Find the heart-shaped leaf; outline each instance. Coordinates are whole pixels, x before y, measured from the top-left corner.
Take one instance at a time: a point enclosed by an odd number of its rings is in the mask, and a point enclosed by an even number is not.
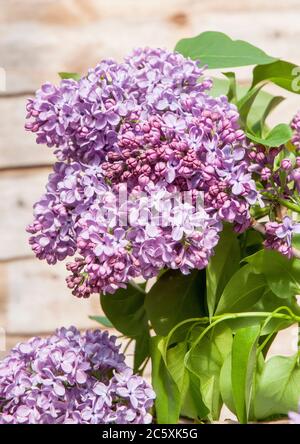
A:
[[[267,361],[259,378],[258,381],[254,404],[254,414],[257,419],[264,419],[275,415],[282,414],[287,415],[288,412],[294,410],[295,412],[298,408],[300,388],[300,369],[298,363],[298,353],[294,356],[276,356],[272,357]]]
[[[162,336],[167,335],[172,328],[181,321],[186,319],[203,315],[203,305],[205,290],[205,272],[196,270],[188,275],[184,275],[178,270],[169,270],[164,273],[147,294],[145,300],[145,305],[148,317],[156,333]]]
[[[231,373],[232,391],[233,399],[237,416],[241,423],[247,423],[248,419],[253,386],[256,363],[256,347],[260,333],[260,325],[255,325],[245,328],[239,329],[236,334],[233,341],[232,348]]]
[[[269,81],[291,92],[300,93],[300,67],[291,63],[279,60],[272,63],[265,65],[256,66],[253,71],[253,80],[252,87],[263,81]]]
[[[259,64],[262,65],[271,63],[278,59],[268,55],[263,51],[247,42],[240,40],[233,40],[224,33],[211,31],[206,31],[195,37],[183,39],[178,42],[175,48],[175,50],[187,57],[189,57],[195,60],[200,60],[201,63],[208,65],[208,68],[224,68]]]
[[[235,272],[239,269],[240,253],[240,248],[236,233],[235,234],[231,226],[228,225],[223,228],[218,244],[215,249],[215,254],[211,258],[206,270],[207,301],[209,315],[212,316],[218,303],[220,297],[227,283]]]
[[[80,74],[76,73],[68,72],[59,72],[58,75],[59,75],[61,79],[72,79],[77,81],[80,80],[81,77]]]
[[[249,139],[257,143],[270,147],[277,147],[286,143],[292,138],[292,131],[289,125],[285,124],[279,124],[273,128],[266,136],[267,137],[262,138],[248,132],[246,134]]]

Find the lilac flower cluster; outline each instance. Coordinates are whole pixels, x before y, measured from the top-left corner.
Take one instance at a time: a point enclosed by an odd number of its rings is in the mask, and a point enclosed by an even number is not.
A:
[[[250,169],[255,179],[260,182],[263,189],[264,204],[273,206],[278,196],[282,200],[293,200],[295,194],[299,193],[300,189],[300,156],[298,151],[300,139],[300,113],[297,113],[291,123],[291,127],[294,131],[292,141],[297,150],[288,151],[285,146],[270,149],[261,145],[250,145],[247,155],[251,161]],[[298,234],[300,225],[296,223],[288,216],[282,217],[279,213],[279,218],[266,223],[265,226],[266,238],[264,242],[264,247],[276,250],[289,258],[293,257],[292,240],[293,234]]]
[[[18,344],[0,364],[0,424],[17,423],[43,424],[62,423],[93,423],[97,424],[110,423],[124,424],[129,423],[150,423],[152,419],[150,413],[155,395],[151,387],[142,377],[134,375],[124,362],[124,358],[115,342],[115,337],[109,337],[107,332],[91,331],[81,334],[75,327],[58,329],[55,334],[45,339],[34,337],[27,342]]]
[[[289,258],[293,258],[292,243],[292,235],[300,233],[300,223],[293,222],[289,216],[285,216],[281,223],[274,221],[268,222],[265,224],[266,234],[266,238],[263,245],[267,248],[274,249],[278,251],[285,256]]]
[[[35,219],[28,229],[31,234],[30,244],[38,257],[54,263],[76,253],[80,255],[67,267],[71,274],[67,281],[74,294],[86,297],[95,292],[111,293],[127,284],[130,279],[139,276],[146,278],[154,276],[164,267],[179,269],[184,273],[206,266],[217,242],[224,221],[233,223],[236,231],[241,232],[250,225],[249,207],[257,201],[258,194],[249,167],[251,163],[245,136],[238,123],[239,116],[235,105],[229,103],[225,96],[214,98],[208,94],[213,82],[203,76],[203,70],[197,62],[186,59],[179,54],[157,49],[138,49],[121,64],[111,60],[103,61],[80,80],[64,79],[58,87],[50,84],[45,84],[27,104],[28,118],[26,128],[37,135],[37,143],[44,143],[53,148],[59,161],[50,175],[46,193],[35,206]],[[170,196],[182,195],[186,192],[192,193],[188,204]],[[169,211],[168,224],[162,223],[160,211],[167,207]],[[195,205],[200,193],[203,198],[202,210],[198,210]],[[129,197],[120,199],[124,186]],[[141,196],[142,192],[147,195],[147,204]],[[127,220],[120,223],[120,215]]]
[[[300,111],[298,111],[294,117],[291,123],[291,127],[293,131],[293,135],[292,142],[296,147],[299,151],[300,149]]]

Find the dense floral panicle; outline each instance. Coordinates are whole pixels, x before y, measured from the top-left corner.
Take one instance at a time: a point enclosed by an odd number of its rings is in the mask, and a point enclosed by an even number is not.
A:
[[[113,336],[109,336],[107,332],[91,331],[81,334],[75,327],[58,329],[55,334],[45,339],[34,337],[27,342],[18,344],[0,364],[0,423],[28,423],[33,424],[40,423],[44,424],[55,423],[94,423],[98,424],[109,423],[151,423],[150,411],[155,397],[153,390],[142,377],[134,375],[126,365]]]
[[[139,276],[147,278],[154,276],[164,267],[178,269],[187,274],[194,268],[206,267],[224,222],[231,222],[238,233],[250,226],[249,206],[257,201],[258,196],[250,167],[252,162],[244,132],[238,127],[239,116],[235,105],[229,103],[225,96],[214,98],[208,94],[213,82],[203,76],[203,71],[198,62],[186,59],[179,54],[157,49],[136,49],[122,64],[107,60],[100,63],[79,81],[63,80],[58,87],[48,84],[44,85],[28,103],[28,122],[25,128],[36,133],[38,142],[53,147],[59,160],[49,178],[46,194],[35,206],[35,219],[28,229],[32,234],[30,244],[38,257],[54,263],[76,253],[81,255],[67,266],[71,274],[67,281],[74,294],[86,297],[95,292],[111,293],[125,286],[130,279]],[[125,202],[119,197],[123,186],[128,194]],[[182,197],[187,191],[193,195],[186,203]],[[201,209],[195,204],[202,195]],[[162,214],[167,208],[168,216],[162,219]]]
[[[265,224],[266,234],[266,239],[264,242],[265,247],[279,251],[282,254],[290,258],[293,256],[292,245],[292,238],[294,234],[300,234],[300,223],[294,223],[289,216],[285,216],[282,222],[268,222]]]
[[[298,111],[296,115],[294,117],[291,123],[291,127],[293,130],[293,136],[292,141],[298,150],[300,150],[300,111]]]

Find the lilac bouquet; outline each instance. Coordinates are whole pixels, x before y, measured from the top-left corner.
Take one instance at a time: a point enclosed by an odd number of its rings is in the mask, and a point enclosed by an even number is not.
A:
[[[141,373],[150,358],[152,362],[152,383],[156,393],[155,416],[159,423],[177,423],[180,413],[197,420],[213,421],[219,418],[222,405],[226,404],[242,423],[283,415],[297,408],[300,394],[299,356],[264,358],[278,331],[300,320],[300,311],[296,298],[300,291],[300,196],[300,113],[291,122],[281,123],[270,129],[268,116],[284,97],[270,95],[263,88],[268,81],[295,93],[300,91],[299,68],[293,64],[268,55],[263,51],[244,41],[234,41],[222,33],[205,32],[194,38],[181,40],[173,52],[160,49],[137,49],[121,63],[109,59],[101,62],[85,75],[62,73],[60,85],[44,84],[28,102],[26,129],[36,134],[36,142],[50,147],[57,159],[49,178],[45,193],[34,207],[34,220],[28,228],[31,246],[37,257],[51,264],[73,257],[66,265],[68,270],[67,285],[77,297],[88,297],[94,293],[99,294],[104,317],[96,318],[101,323],[110,324],[135,343],[134,371]],[[92,382],[82,396],[75,374],[75,409],[88,409],[81,417],[93,421],[148,421],[148,407],[152,404],[153,394],[138,378],[117,369],[111,380],[112,389],[94,389]],[[139,387],[144,411],[141,417],[136,413],[135,394],[114,411],[111,407],[117,392],[125,395],[126,390],[119,390],[120,379],[134,378],[129,387]],[[225,69],[254,64],[252,83],[245,87],[238,82],[234,72]],[[210,68],[222,70],[223,79],[214,79],[205,75]],[[93,401],[86,407],[85,401],[77,405],[77,394]],[[69,410],[58,418],[69,419]],[[77,418],[72,405],[70,417]],[[101,404],[99,412],[92,409]]]
[[[75,327],[58,329],[55,334],[44,339],[37,337],[33,337],[27,342],[18,344],[0,364],[0,424],[51,424],[55,423],[64,424],[78,423],[89,424],[143,424],[151,422],[152,418],[150,412],[155,395],[151,387],[141,376],[133,375],[131,369],[124,363],[124,356],[120,353],[114,337],[110,337],[107,332],[91,331],[81,334]]]
[[[32,235],[29,242],[37,256],[51,264],[75,254],[80,255],[66,267],[72,273],[67,282],[75,295],[87,297],[92,293],[112,293],[137,277],[150,278],[157,275],[162,268],[178,269],[185,275],[192,270],[206,267],[219,237],[223,222],[231,222],[238,233],[250,226],[249,206],[257,201],[258,194],[249,167],[251,163],[245,136],[238,123],[239,115],[235,106],[224,96],[215,99],[208,94],[213,82],[205,78],[199,82],[204,73],[196,61],[188,60],[180,55],[161,50],[138,49],[121,64],[111,60],[103,61],[78,81],[70,79],[62,80],[59,88],[46,83],[38,92],[35,99],[30,99],[27,108],[29,121],[25,128],[36,133],[38,142],[53,147],[58,160],[49,179],[46,193],[35,206],[35,220],[28,230]],[[156,209],[158,213],[162,207],[169,210],[165,226],[149,217]],[[196,211],[196,200],[203,193],[203,206]],[[182,202],[182,194],[190,192],[189,202]],[[117,216],[127,211],[128,219]],[[122,192],[128,194],[122,203]]]

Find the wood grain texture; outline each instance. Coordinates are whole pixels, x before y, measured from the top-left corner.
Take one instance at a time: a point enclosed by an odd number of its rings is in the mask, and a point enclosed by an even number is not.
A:
[[[35,144],[35,137],[32,133],[24,131],[26,96],[20,96],[22,97],[0,98],[0,113],[1,117],[0,122],[0,168],[11,168],[23,166],[38,165],[48,165],[54,162],[53,150],[44,146]]]
[[[57,81],[56,72],[61,71],[77,71],[83,73],[104,57],[121,58],[135,46],[162,46],[172,49],[180,38],[197,34],[208,29],[213,29],[229,33],[232,37],[249,40],[274,55],[300,62],[300,57],[298,45],[300,34],[299,22],[300,12],[300,2],[290,0],[286,2],[265,0],[248,2],[240,1],[227,2],[223,1],[167,0],[163,2],[159,1],[121,0],[114,1],[80,0],[75,1],[55,0],[14,0],[10,1],[0,0],[0,43],[1,65],[7,72],[7,93],[36,89],[41,83],[48,80]]]
[[[52,267],[34,258],[20,261],[16,261],[0,264],[0,293],[1,321],[0,326],[5,328],[7,334],[18,332],[24,334],[28,332],[36,333],[41,332],[50,332],[59,326],[67,326],[74,325],[78,328],[97,327],[95,321],[91,321],[87,316],[101,314],[99,299],[96,294],[88,299],[81,299],[73,296],[65,283],[65,278],[68,274],[63,263],[59,263]]]
[[[12,170],[0,173],[0,210],[1,218],[0,241],[0,260],[10,260],[14,258],[32,255],[28,244],[28,234],[25,230],[26,226],[32,221],[32,207],[34,203],[44,192],[45,187],[50,169],[44,168],[45,169]]]

